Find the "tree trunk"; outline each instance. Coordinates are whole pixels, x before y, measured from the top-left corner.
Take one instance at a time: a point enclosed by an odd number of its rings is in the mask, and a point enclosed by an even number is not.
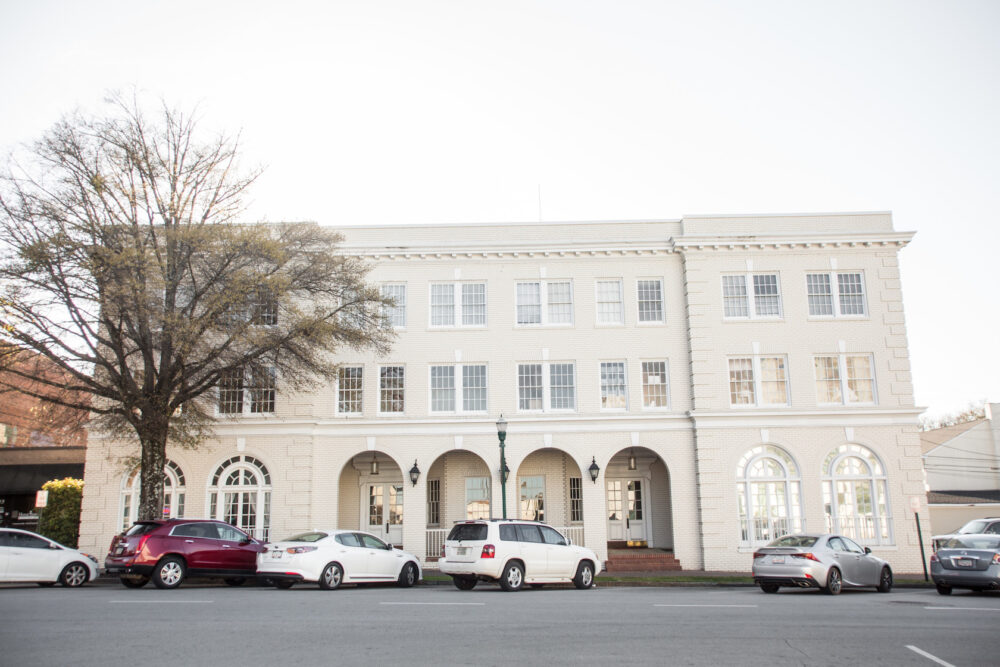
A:
[[[162,516],[164,496],[164,472],[166,461],[165,453],[167,438],[167,428],[161,429],[150,429],[140,433],[141,451],[141,461],[140,476],[141,482],[138,520],[148,520],[166,518]]]

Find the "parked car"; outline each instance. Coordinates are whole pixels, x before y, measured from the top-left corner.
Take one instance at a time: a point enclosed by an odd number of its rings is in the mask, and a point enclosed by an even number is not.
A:
[[[77,587],[98,577],[98,561],[96,557],[65,546],[38,534],[25,530],[10,528],[0,528],[0,582],[35,582],[42,586],[51,586],[57,583],[67,587]]]
[[[893,584],[892,570],[888,562],[873,555],[870,548],[862,547],[847,537],[831,534],[797,534],[783,536],[756,550],[753,556],[753,579],[765,593],[776,593],[781,586],[807,588],[817,588],[831,595],[838,595],[844,587],[851,588],[873,587],[882,593],[889,593]]]
[[[953,588],[962,588],[980,591],[1000,588],[1000,535],[986,534],[959,535],[943,542],[940,549],[930,556],[931,576],[940,595],[950,595]]]
[[[517,591],[526,583],[535,587],[550,583],[571,582],[580,590],[593,586],[595,574],[600,570],[600,562],[595,552],[585,547],[575,545],[552,527],[540,522],[522,520],[492,519],[462,521],[455,524],[446,539],[438,565],[442,573],[452,576],[454,585],[461,590],[472,590],[479,581],[496,582],[506,591]]]
[[[365,532],[345,530],[317,530],[303,533],[278,542],[268,544],[267,549],[257,556],[257,577],[285,590],[300,582],[315,582],[324,590],[334,590],[347,583],[397,582],[400,587],[411,587],[423,577],[417,557],[410,553],[396,549],[374,535]]]
[[[264,550],[263,544],[235,527],[220,521],[200,519],[171,519],[163,520],[138,521],[125,532],[113,538],[105,563],[106,573],[118,575],[123,585],[130,588],[139,588],[152,580],[155,586],[162,589],[177,588],[187,576],[207,576],[222,577],[228,585],[238,585],[255,576],[257,554]]]
[[[968,522],[956,531],[948,534],[932,536],[932,547],[934,551],[937,551],[943,543],[955,537],[970,534],[991,534],[1000,535],[1000,517],[975,519]]]

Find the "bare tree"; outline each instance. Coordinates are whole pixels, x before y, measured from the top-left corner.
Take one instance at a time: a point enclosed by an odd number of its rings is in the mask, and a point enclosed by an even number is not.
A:
[[[340,234],[312,223],[240,224],[243,197],[260,172],[241,173],[237,164],[238,138],[222,135],[203,138],[193,117],[162,104],[150,116],[135,95],[109,98],[110,111],[101,117],[76,113],[63,119],[0,172],[0,371],[0,383],[56,405],[91,410],[93,426],[109,436],[137,440],[141,465],[140,518],[153,518],[161,514],[166,444],[198,446],[221,414],[273,411],[276,383],[286,392],[306,389],[336,372],[335,352],[343,346],[387,352],[393,335],[381,314],[384,301],[366,281],[367,265],[338,251]],[[64,373],[33,373],[31,360],[41,360]]]
[[[986,409],[985,411],[986,399],[982,399],[978,401],[973,401],[968,404],[966,408],[958,412],[935,416],[930,415],[926,413],[920,416],[920,431],[927,431],[950,426],[977,421],[985,418]]]

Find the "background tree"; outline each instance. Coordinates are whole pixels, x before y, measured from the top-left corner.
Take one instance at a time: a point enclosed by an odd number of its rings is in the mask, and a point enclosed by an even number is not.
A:
[[[43,535],[73,549],[78,546],[81,505],[84,482],[79,479],[66,478],[47,482],[41,488],[48,492],[46,507],[42,508],[39,515],[38,532]]]
[[[981,400],[969,403],[966,408],[958,412],[935,416],[926,414],[920,416],[920,430],[925,431],[965,423],[977,421],[985,418],[986,410],[986,398]]]
[[[106,115],[71,114],[20,154],[10,157],[0,176],[0,369],[6,386],[58,405],[92,410],[92,427],[111,437],[134,439],[141,464],[140,519],[161,515],[166,442],[194,447],[207,436],[219,412],[271,411],[276,383],[286,392],[304,389],[330,377],[336,369],[334,354],[341,346],[387,352],[392,334],[383,317],[379,292],[365,283],[366,264],[337,250],[341,235],[315,224],[241,224],[243,198],[260,171],[239,171],[237,137],[201,135],[193,117],[160,104],[154,114],[146,114],[135,95],[111,97]],[[64,370],[58,383],[30,370],[36,359]],[[80,395],[93,395],[93,401],[83,405]]]

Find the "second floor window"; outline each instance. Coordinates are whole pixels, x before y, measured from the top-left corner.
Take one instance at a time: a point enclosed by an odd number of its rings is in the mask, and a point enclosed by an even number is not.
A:
[[[573,323],[573,295],[572,286],[569,281],[537,281],[533,282],[521,282],[516,284],[516,324],[521,325],[568,325]]]
[[[536,364],[518,364],[518,401],[519,411],[575,410],[575,369],[573,363],[540,363]]]
[[[783,406],[789,404],[788,394],[786,361],[784,356],[754,356],[729,359],[729,380],[731,405],[743,407],[766,406]]]
[[[400,414],[404,412],[405,407],[404,394],[404,366],[382,366],[380,370],[380,381],[379,412],[384,413]]]
[[[858,272],[848,273],[826,273],[806,274],[809,315],[817,317],[862,317],[867,315],[863,274]],[[837,287],[835,296],[832,288],[835,283]]]
[[[337,402],[337,412],[341,414],[360,414],[362,410],[363,382],[363,367],[341,367],[338,373]]]
[[[621,280],[605,280],[596,282],[596,295],[597,323],[602,324],[620,324],[624,323],[622,288]]]
[[[261,366],[248,370],[244,368],[231,369],[223,374],[218,385],[218,393],[219,397],[218,410],[220,414],[236,415],[245,413],[254,414],[274,413],[275,409],[276,393],[276,373],[273,367]]]
[[[431,313],[430,322],[432,327],[463,327],[486,326],[487,320],[486,283],[444,283],[431,285]]]
[[[818,404],[872,404],[876,403],[875,382],[871,355],[859,355],[840,354],[813,357]]]
[[[627,408],[627,392],[625,362],[601,362],[600,369],[601,409],[623,410]]]
[[[724,317],[729,318],[781,318],[782,312],[778,274],[748,274],[746,275],[722,275]],[[752,290],[748,290],[748,277],[752,283]]]
[[[271,290],[265,287],[260,287],[253,291],[249,305],[249,320],[251,324],[260,325],[276,325],[278,322],[278,305],[277,300]]]
[[[643,361],[642,366],[643,408],[668,408],[668,390],[667,367],[666,361]]]
[[[394,300],[394,305],[385,307],[384,313],[391,327],[402,328],[406,326],[406,284],[383,284],[381,287],[381,297]]]
[[[662,285],[662,281],[658,279],[649,279],[647,280],[639,280],[637,284],[638,310],[638,316],[639,322],[664,322],[664,315]]]
[[[487,408],[487,374],[485,365],[444,365],[430,367],[431,397],[431,412],[485,412]]]

